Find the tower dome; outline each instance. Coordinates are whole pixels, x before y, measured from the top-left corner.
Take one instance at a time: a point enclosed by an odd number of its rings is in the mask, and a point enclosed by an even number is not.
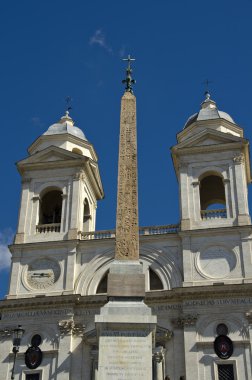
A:
[[[224,119],[234,124],[235,124],[235,122],[231,116],[225,112],[218,110],[218,109],[215,102],[210,98],[210,95],[208,91],[204,94],[206,95],[206,99],[201,103],[201,110],[197,113],[196,113],[189,117],[185,124],[184,129],[188,127],[192,124],[197,121],[207,120],[214,119]]]
[[[74,121],[73,120],[69,115],[69,111],[66,111],[65,115],[56,123],[52,124],[44,134],[45,135],[55,135],[68,133],[86,141],[87,141],[87,139],[81,129],[74,125]]]

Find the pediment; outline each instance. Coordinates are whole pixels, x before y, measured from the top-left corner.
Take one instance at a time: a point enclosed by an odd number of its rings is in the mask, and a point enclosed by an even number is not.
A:
[[[205,130],[200,132],[194,135],[180,143],[176,145],[176,148],[186,148],[199,147],[212,145],[229,144],[235,142],[239,142],[244,139],[240,137],[232,135],[233,134],[207,129]]]
[[[85,159],[84,156],[74,153],[58,147],[52,146],[49,147],[36,153],[35,153],[28,157],[18,163],[20,165],[32,164],[41,163],[45,163],[61,161],[67,161],[77,159]]]

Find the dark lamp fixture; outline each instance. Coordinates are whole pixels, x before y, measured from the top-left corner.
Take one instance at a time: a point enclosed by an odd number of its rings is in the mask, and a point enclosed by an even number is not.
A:
[[[16,358],[18,351],[19,353],[19,348],[21,341],[22,338],[25,331],[25,330],[21,328],[21,324],[20,326],[19,324],[17,328],[13,330],[13,348],[12,350],[14,355],[13,366],[11,376],[11,380],[15,379],[14,378],[14,373]]]

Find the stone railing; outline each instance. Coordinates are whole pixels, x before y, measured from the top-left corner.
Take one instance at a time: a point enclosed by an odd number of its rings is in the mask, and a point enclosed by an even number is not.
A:
[[[223,218],[227,218],[227,213],[226,209],[212,209],[210,210],[201,210],[201,216],[202,220],[217,219]]]
[[[147,235],[159,235],[164,234],[177,233],[179,230],[179,224],[172,224],[174,225],[158,226],[140,227],[139,230],[139,234],[140,236]],[[79,232],[79,238],[83,240],[91,240],[108,239],[115,238],[115,230],[100,230],[102,231],[84,232]]]
[[[53,223],[49,224],[40,224],[36,226],[36,233],[47,233],[56,232],[60,232],[60,228],[61,224],[59,223]]]

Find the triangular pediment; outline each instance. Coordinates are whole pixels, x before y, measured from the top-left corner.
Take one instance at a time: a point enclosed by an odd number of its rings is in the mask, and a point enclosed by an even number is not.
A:
[[[67,161],[72,160],[81,159],[85,160],[85,157],[81,155],[74,153],[58,147],[52,146],[49,147],[43,150],[33,154],[25,159],[18,162],[19,165],[33,164],[40,163],[47,163],[61,161]]]
[[[213,145],[228,144],[236,142],[239,142],[243,140],[243,138],[234,135],[230,133],[226,133],[210,129],[206,129],[192,136],[180,143],[176,145],[176,148],[186,148],[199,147]]]

